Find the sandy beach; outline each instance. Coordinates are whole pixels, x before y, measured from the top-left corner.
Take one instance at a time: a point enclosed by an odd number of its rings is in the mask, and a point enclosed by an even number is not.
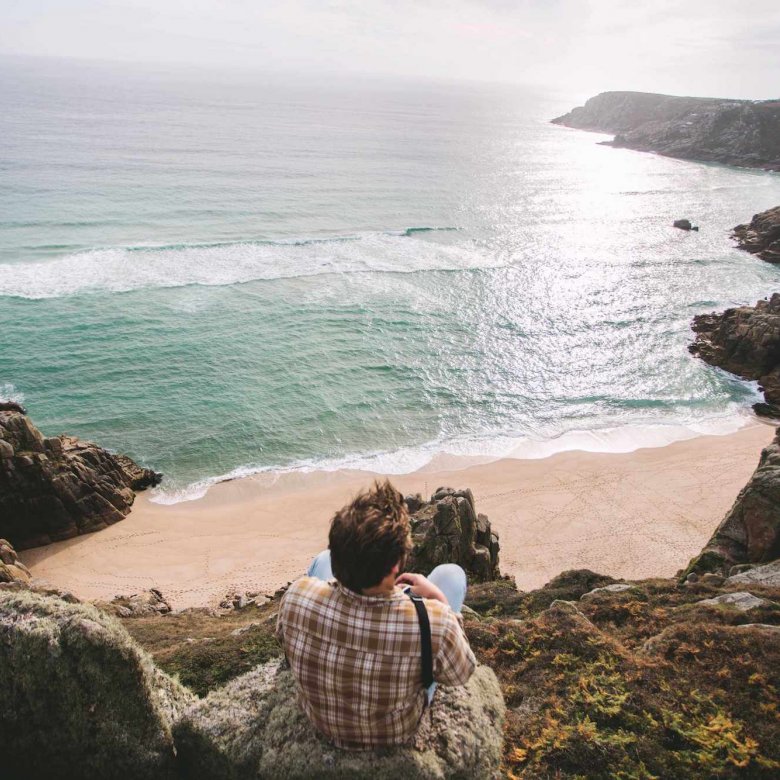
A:
[[[514,576],[522,589],[537,588],[565,569],[588,568],[623,579],[673,575],[702,547],[755,468],[761,450],[773,437],[774,427],[757,422],[726,436],[705,436],[626,454],[567,452],[538,460],[507,459],[454,471],[421,471],[391,478],[404,493],[419,492],[427,496],[440,485],[472,488],[479,511],[487,514],[501,538],[500,570]],[[202,499],[170,505],[153,504],[146,494],[140,494],[129,517],[106,530],[22,553],[21,557],[38,579],[90,599],[106,599],[152,587],[159,587],[175,608],[216,604],[229,590],[271,592],[303,571],[313,555],[325,547],[330,515],[373,477],[364,471],[254,476],[213,486]]]

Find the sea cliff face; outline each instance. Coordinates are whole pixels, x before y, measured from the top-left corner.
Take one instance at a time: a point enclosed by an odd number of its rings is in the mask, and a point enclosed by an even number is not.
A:
[[[780,100],[756,101],[687,97],[635,92],[604,92],[590,99],[583,105],[551,122],[573,128],[616,134],[612,145],[684,159],[774,170],[780,170]]]

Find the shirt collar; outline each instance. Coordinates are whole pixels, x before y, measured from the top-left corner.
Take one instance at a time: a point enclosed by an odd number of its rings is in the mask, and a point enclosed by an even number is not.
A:
[[[395,585],[393,593],[386,596],[382,595],[375,596],[360,594],[351,590],[342,584],[338,580],[334,580],[336,589],[344,596],[352,600],[369,605],[393,601],[404,598],[403,590],[399,587]]]

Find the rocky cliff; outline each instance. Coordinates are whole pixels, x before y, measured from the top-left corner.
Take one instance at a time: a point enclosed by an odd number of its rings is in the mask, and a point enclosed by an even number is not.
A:
[[[739,248],[754,254],[763,260],[773,263],[780,263],[780,205],[755,215],[754,215],[750,223],[739,225],[733,228],[732,236],[737,240]]]
[[[695,342],[689,346],[690,352],[711,364],[749,380],[758,380],[768,404],[756,405],[756,412],[774,415],[780,410],[780,294],[776,293],[768,300],[758,301],[755,306],[744,306],[727,309],[721,313],[695,315],[691,326],[696,334]]]
[[[101,529],[124,518],[130,510],[136,491],[158,483],[162,476],[137,465],[129,458],[112,454],[95,444],[67,436],[45,438],[21,409],[5,406],[5,410],[0,410],[0,536],[6,537],[17,549],[39,546]]]
[[[756,470],[747,484],[738,495],[732,508],[726,515],[701,553],[691,561],[684,574],[711,572],[723,575],[740,573],[740,566],[761,563],[766,563],[780,558],[780,428],[773,442],[763,450]]]
[[[780,170],[780,100],[756,101],[685,97],[635,92],[604,92],[590,99],[584,105],[551,121],[556,124],[581,129],[615,134],[612,145],[684,159],[774,170]]]

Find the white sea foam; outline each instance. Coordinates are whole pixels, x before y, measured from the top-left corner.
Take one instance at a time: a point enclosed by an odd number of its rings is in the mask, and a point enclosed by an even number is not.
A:
[[[432,441],[418,447],[403,448],[393,451],[358,454],[335,459],[298,461],[284,468],[243,466],[224,475],[201,480],[181,489],[155,488],[150,499],[158,504],[173,504],[202,498],[212,486],[220,482],[261,474],[309,473],[318,471],[327,472],[354,470],[375,474],[400,475],[422,470],[436,471],[443,470],[453,471],[505,458],[525,460],[543,459],[559,453],[575,451],[598,453],[627,453],[646,448],[656,448],[706,435],[727,435],[735,432],[755,418],[746,409],[735,406],[725,415],[676,423],[629,424],[590,430],[573,430],[548,439],[525,437],[464,438]]]
[[[124,292],[144,288],[178,287],[192,285],[217,286],[256,281],[335,273],[385,272],[407,273],[421,271],[466,269],[500,265],[502,261],[472,242],[442,243],[419,237],[424,228],[411,233],[370,233],[324,240],[231,243],[227,244],[97,249],[45,261],[0,264],[0,295],[35,299],[60,297],[85,292]]]
[[[13,384],[7,382],[3,383],[0,383],[0,400],[5,401],[12,401],[21,404],[24,402],[24,394],[16,389]]]

